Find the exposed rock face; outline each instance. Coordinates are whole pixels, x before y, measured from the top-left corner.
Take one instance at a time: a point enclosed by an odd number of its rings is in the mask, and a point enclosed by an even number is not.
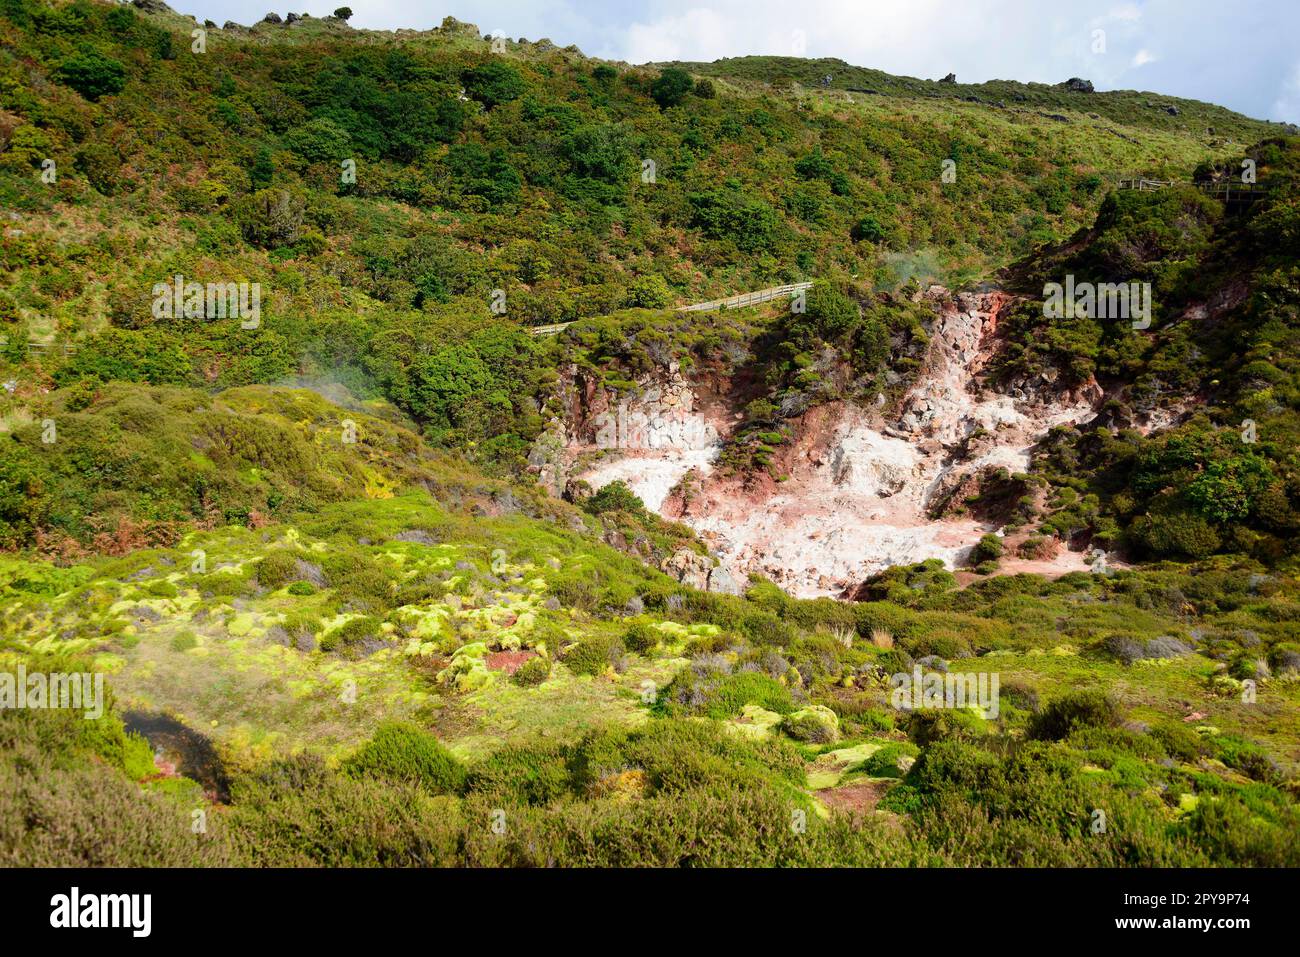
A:
[[[476,39],[480,37],[479,28],[473,24],[462,22],[451,16],[445,16],[438,30],[445,35],[461,36]]]
[[[1073,77],[1066,81],[1063,85],[1068,89],[1075,92],[1090,93],[1094,93],[1094,85],[1089,81],[1081,78]]]
[[[674,362],[662,376],[643,382],[637,393],[615,394],[598,389],[592,381],[576,380],[574,400],[562,439],[569,460],[581,453],[610,453],[581,475],[594,489],[619,479],[628,482],[650,509],[658,512],[674,487],[693,469],[709,470],[720,448],[719,424],[701,410],[695,390],[683,377]],[[556,482],[569,479],[562,465],[551,469]]]
[[[720,569],[695,552],[679,552],[665,570],[694,586],[727,591],[760,572],[799,596],[837,595],[887,566],[939,558],[955,566],[984,534],[999,527],[994,518],[966,514],[962,502],[985,484],[1028,470],[1033,447],[1053,426],[1091,420],[1103,396],[1094,382],[1072,391],[1061,389],[1052,373],[993,392],[981,374],[998,347],[997,323],[1010,298],[999,291],[953,295],[936,286],[925,295],[935,311],[928,353],[914,385],[894,407],[836,402],[818,405],[789,419],[794,438],[779,450],[777,472],[786,475],[780,483],[768,475],[725,476],[713,467],[720,445],[739,417],[721,385],[687,382],[674,367],[632,395],[612,396],[574,378],[569,416],[553,433],[549,484],[558,495],[575,476],[596,488],[620,478],[652,509],[694,528],[721,559]],[[1082,570],[1087,567],[1081,554],[1067,553],[1053,560]]]
[[[663,566],[662,570],[684,584],[700,590],[720,592],[730,594],[741,594],[741,587],[722,565],[716,565],[712,559],[689,549],[683,548],[674,553]]]

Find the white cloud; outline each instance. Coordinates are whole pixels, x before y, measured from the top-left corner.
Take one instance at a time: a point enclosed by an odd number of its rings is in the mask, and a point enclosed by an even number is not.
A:
[[[1300,122],[1300,61],[1297,61],[1292,68],[1289,77],[1283,82],[1282,87],[1273,105],[1273,111],[1275,115],[1285,120],[1293,122]]]
[[[1145,48],[1141,48],[1134,56],[1131,62],[1132,68],[1137,68],[1156,61],[1157,57]]]
[[[651,23],[634,23],[629,26],[624,39],[623,58],[631,62],[653,62],[657,61],[715,59],[716,55],[709,55],[709,51],[731,49],[731,26],[727,19],[712,10],[692,9],[681,15],[668,16]]]

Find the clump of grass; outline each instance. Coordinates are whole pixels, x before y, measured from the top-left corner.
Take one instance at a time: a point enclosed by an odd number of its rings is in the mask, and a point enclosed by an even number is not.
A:
[[[172,638],[170,644],[171,649],[176,652],[185,652],[198,646],[198,641],[197,637],[193,631],[187,629],[177,632]]]

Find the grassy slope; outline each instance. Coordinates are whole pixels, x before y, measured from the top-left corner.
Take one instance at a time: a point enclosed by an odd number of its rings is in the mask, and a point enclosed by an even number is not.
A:
[[[1122,573],[1112,579],[1074,575],[1053,584],[1031,576],[991,578],[962,592],[935,566],[895,571],[878,585],[885,602],[795,602],[763,584],[743,599],[696,594],[569,526],[579,514],[559,504],[535,517],[490,495],[493,484],[461,465],[454,481],[426,482],[419,445],[344,452],[369,458],[376,475],[416,468],[393,487],[319,504],[289,519],[190,531],[164,548],[135,549],[120,558],[85,556],[70,567],[11,557],[0,566],[3,660],[53,670],[90,667],[107,672],[117,711],[162,711],[209,736],[235,785],[232,814],[219,834],[185,852],[210,861],[290,813],[331,829],[305,846],[261,845],[252,861],[390,861],[521,863],[530,859],[526,841],[499,858],[464,849],[431,858],[412,828],[465,828],[482,802],[511,808],[512,819],[565,863],[631,862],[584,828],[627,827],[629,836],[692,824],[644,817],[682,794],[696,814],[739,808],[707,754],[723,744],[679,739],[704,716],[721,720],[753,795],[764,794],[766,816],[802,806],[815,815],[813,844],[790,847],[741,829],[759,848],[718,847],[718,862],[1012,862],[996,837],[1011,821],[971,831],[961,852],[943,836],[958,812],[934,781],[868,763],[880,749],[914,739],[930,775],[943,745],[975,759],[987,747],[1023,742],[1043,704],[1090,687],[1108,693],[1129,725],[1080,729],[1065,742],[1027,751],[1070,768],[1055,799],[1118,808],[1115,841],[1086,851],[1097,862],[1287,861],[1285,783],[1300,761],[1293,729],[1300,718],[1300,687],[1292,673],[1260,680],[1258,704],[1241,703],[1240,668],[1293,650],[1297,582],[1242,562]],[[346,767],[357,748],[395,719],[429,729],[471,768],[470,786],[448,806],[422,803],[447,786],[393,783],[286,766],[275,774],[324,774],[311,800],[339,801],[334,788],[370,788],[369,806],[397,800],[424,810],[389,834],[395,859],[353,840],[367,815],[337,806],[288,809],[289,792],[257,776],[302,750]],[[933,728],[891,708],[887,676],[926,654],[941,654],[958,671],[997,671],[1003,684],[1001,714],[993,722],[967,718]],[[185,780],[159,775],[134,738],[85,745],[123,749],[119,770],[94,770],[97,789],[122,776],[143,781],[160,806],[127,802],[126,818],[204,801]],[[246,389],[219,400],[257,418],[299,409],[299,429],[313,431],[310,416],[340,415],[309,393]],[[1018,851],[1022,862],[1065,863],[1087,826],[1087,816],[1033,826],[1034,852]],[[530,649],[552,662],[548,679],[527,688],[482,665],[481,653]],[[783,719],[811,703],[838,714],[838,742],[794,742]],[[1121,664],[1109,649],[1116,640],[1177,639],[1196,651],[1180,658]],[[604,648],[639,623],[659,639],[650,651],[617,653],[591,675],[582,648]],[[1202,831],[1244,806],[1257,818],[1255,844],[1229,849]],[[857,827],[826,812],[864,787],[886,802]],[[9,712],[2,723],[20,756],[45,717]],[[891,819],[913,834],[900,858],[880,848]],[[47,831],[28,831],[17,846],[18,861],[63,860],[31,844]],[[663,749],[685,748],[669,764],[694,769],[677,785],[657,763]],[[494,796],[499,773],[513,790],[547,784],[549,797]],[[127,851],[79,850],[60,844],[76,860],[127,860]],[[73,739],[55,737],[64,763],[85,764]],[[130,851],[158,863],[181,851],[170,847]],[[1007,774],[1007,787],[1025,787],[1033,762]],[[1178,752],[1156,732],[1177,729]],[[359,413],[363,435],[383,427]],[[55,770],[31,780],[59,788]],[[560,816],[533,822],[534,806]],[[605,770],[584,778],[595,755]],[[661,844],[662,863],[682,863]],[[19,788],[16,807],[37,792]]]
[[[1005,110],[1035,110],[1071,114],[1093,113],[1126,127],[1166,131],[1183,136],[1207,135],[1231,138],[1244,145],[1281,130],[1281,125],[1258,121],[1216,105],[1140,91],[1075,92],[1060,85],[995,80],[980,84],[946,83],[893,75],[829,58],[816,59],[764,56],[728,58],[710,63],[672,63],[701,75],[722,77],[732,81],[812,92],[822,90],[857,92],[867,97],[939,100],[941,106],[952,108],[952,100],[967,101],[974,96],[982,106]],[[828,74],[832,79],[827,86],[821,82]],[[1177,108],[1177,116],[1167,111],[1170,106]]]

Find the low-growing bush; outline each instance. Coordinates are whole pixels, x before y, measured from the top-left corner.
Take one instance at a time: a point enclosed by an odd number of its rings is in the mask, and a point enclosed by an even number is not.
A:
[[[1186,724],[1169,721],[1164,721],[1152,726],[1148,732],[1168,756],[1184,762],[1194,762],[1206,751],[1206,745],[1204,739]]]
[[[912,711],[907,715],[906,728],[909,737],[916,745],[924,747],[939,741],[952,740],[972,740],[987,732],[987,722],[969,708],[931,708]]]
[[[834,712],[823,706],[813,705],[794,712],[786,716],[780,728],[788,735],[798,741],[815,744],[831,743],[839,739],[839,721]]]
[[[1276,785],[1282,783],[1283,777],[1280,769],[1274,760],[1267,755],[1259,745],[1233,734],[1219,734],[1211,738],[1211,748],[1216,757],[1229,767],[1236,769],[1253,779],[1263,783]]]
[[[326,652],[353,652],[359,650],[369,641],[377,637],[381,623],[379,619],[372,616],[363,616],[347,621],[342,625],[326,633],[319,641],[319,649]]]
[[[523,687],[531,687],[543,683],[550,675],[551,667],[549,659],[542,656],[537,656],[528,659],[517,668],[512,676],[514,683]]]
[[[630,626],[623,636],[623,643],[629,651],[637,654],[646,655],[653,650],[659,643],[662,633],[656,629],[644,623],[637,622]]]
[[[1029,737],[1040,740],[1062,740],[1077,728],[1090,727],[1111,727],[1119,723],[1120,717],[1118,706],[1105,692],[1093,690],[1078,690],[1051,701],[1031,719],[1028,731]]]
[[[980,566],[990,562],[995,569],[997,560],[1002,557],[1004,550],[1003,540],[998,535],[990,533],[983,536],[976,545],[972,548],[969,560],[972,565]]]
[[[297,560],[293,552],[288,549],[273,549],[257,564],[256,573],[258,582],[261,586],[270,590],[276,590],[299,577],[297,571]]]
[[[572,672],[579,675],[596,675],[604,672],[606,668],[619,666],[625,650],[621,638],[601,636],[593,636],[584,639],[565,652],[561,659]]]
[[[459,793],[465,784],[466,770],[463,764],[432,735],[412,725],[396,722],[379,725],[373,737],[343,764],[344,771],[354,777],[367,777],[416,784],[432,794]]]

